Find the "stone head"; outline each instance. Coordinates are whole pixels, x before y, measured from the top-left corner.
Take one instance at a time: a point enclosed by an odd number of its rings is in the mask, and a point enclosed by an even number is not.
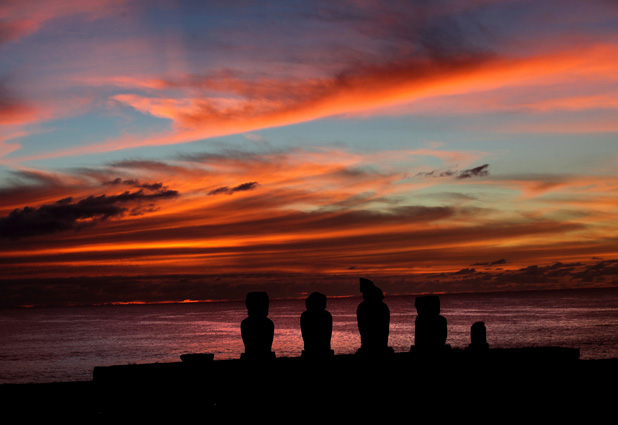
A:
[[[382,290],[374,284],[371,280],[360,278],[360,290],[363,295],[363,299],[366,301],[375,302],[379,302],[383,300],[384,296]]]
[[[249,292],[246,296],[245,303],[249,316],[261,316],[265,317],[268,316],[269,304],[269,298],[267,292]]]
[[[440,300],[439,296],[435,295],[427,295],[425,296],[420,296],[416,297],[415,302],[415,306],[419,315],[440,315]]]
[[[326,310],[327,299],[326,295],[322,294],[318,292],[314,292],[306,298],[305,303],[307,310]]]

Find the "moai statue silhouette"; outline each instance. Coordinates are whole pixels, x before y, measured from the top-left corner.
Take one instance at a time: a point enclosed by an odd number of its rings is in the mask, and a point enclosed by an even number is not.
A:
[[[414,303],[417,310],[417,316],[415,320],[415,330],[414,347],[419,350],[430,351],[439,350],[450,346],[446,345],[447,333],[447,320],[440,313],[440,299],[437,295],[417,296]]]
[[[471,342],[469,345],[469,349],[476,350],[486,350],[490,347],[487,342],[486,332],[486,328],[484,322],[475,322],[471,327]]]
[[[305,299],[306,310],[302,313],[300,318],[301,332],[304,344],[303,357],[312,358],[322,358],[330,356],[334,353],[331,349],[332,326],[333,322],[331,313],[326,310],[327,296],[318,292],[314,292]]]
[[[390,310],[384,301],[384,296],[381,289],[375,286],[373,282],[367,279],[360,278],[360,290],[363,295],[363,300],[359,305],[357,309],[357,320],[361,341],[361,346],[357,353],[361,354],[387,354],[393,351],[388,345],[390,321]]]
[[[274,358],[276,354],[272,352],[272,346],[274,335],[274,323],[268,318],[269,306],[269,298],[267,292],[249,292],[246,297],[245,304],[247,309],[248,315],[241,323],[241,335],[245,347],[245,351],[241,357],[245,359],[258,360]]]

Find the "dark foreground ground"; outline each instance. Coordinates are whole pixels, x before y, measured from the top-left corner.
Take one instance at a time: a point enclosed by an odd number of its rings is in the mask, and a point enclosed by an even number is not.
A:
[[[13,423],[58,419],[73,423],[115,423],[123,419],[177,423],[190,422],[213,423],[264,420],[289,423],[349,423],[358,421],[388,423],[424,423],[447,420],[500,423],[514,420],[537,421],[600,421],[608,414],[614,419],[617,406],[618,360],[579,360],[579,350],[548,347],[472,352],[465,350],[448,350],[437,354],[399,353],[376,357],[353,355],[338,355],[319,362],[301,358],[283,358],[262,362],[231,360],[209,361],[208,356],[195,356],[189,361],[95,368],[92,381],[65,383],[13,385],[0,385],[0,401],[5,418],[18,418]]]

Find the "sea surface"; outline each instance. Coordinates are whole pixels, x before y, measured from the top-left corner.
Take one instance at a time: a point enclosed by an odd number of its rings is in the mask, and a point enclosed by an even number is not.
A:
[[[243,302],[212,302],[204,303],[15,309],[0,310],[0,384],[62,382],[91,380],[94,367],[100,366],[180,361],[180,355],[187,353],[215,353],[215,359],[237,359],[244,350],[240,334],[240,322],[247,316]],[[454,348],[464,348],[470,343],[470,326],[477,321],[485,321],[488,342],[492,348],[543,346],[560,346],[580,349],[580,359],[618,358],[618,288],[441,295],[441,312],[448,322],[448,343]],[[305,308],[304,300],[271,300],[269,317],[276,323],[273,349],[278,357],[298,357],[303,348],[299,319]],[[336,354],[352,354],[361,346],[355,313],[361,298],[348,298],[329,298],[327,308],[333,316],[332,347]],[[409,351],[414,342],[415,296],[387,296],[385,300],[391,311],[389,345],[397,352]]]

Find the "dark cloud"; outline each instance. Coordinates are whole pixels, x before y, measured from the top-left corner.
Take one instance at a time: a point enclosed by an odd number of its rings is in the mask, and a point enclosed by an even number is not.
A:
[[[164,188],[162,183],[141,183],[135,179],[126,179],[124,180],[120,178],[115,179],[110,181],[103,182],[103,185],[125,185],[129,186],[142,188],[154,191],[159,191]]]
[[[387,295],[409,295],[427,292],[491,292],[509,290],[524,290],[615,287],[618,275],[618,260],[600,264],[556,263],[545,266],[534,265],[515,270],[489,273],[466,269],[450,273],[425,273],[410,275],[394,275],[363,271],[351,266],[346,274],[251,272],[208,274],[192,273],[180,274],[117,275],[90,277],[35,278],[4,278],[0,287],[0,308],[28,305],[44,306],[81,304],[85,305],[121,302],[154,302],[192,300],[242,300],[247,292],[259,290],[268,291],[272,298],[292,298],[316,291],[332,296],[358,296],[358,277],[368,277],[377,282]],[[559,275],[553,273],[573,268],[597,276],[603,275],[603,284],[584,282],[578,284],[578,278],[571,272]]]
[[[247,191],[255,189],[259,184],[256,182],[247,182],[231,188],[227,186],[220,187],[216,189],[212,190],[207,194],[212,195],[226,194],[230,195],[240,191]]]
[[[103,185],[112,185],[129,184],[133,184],[127,182],[133,182],[131,181],[124,180],[119,177],[113,180],[109,181],[103,182]]]
[[[471,265],[473,266],[489,266],[505,264],[507,263],[507,260],[503,258],[501,259],[490,262],[478,262]]]
[[[609,277],[618,277],[618,260],[603,260],[591,266],[586,267],[585,269],[573,274],[575,278],[588,283],[602,281]]]
[[[448,177],[453,177],[457,179],[465,179],[475,177],[483,177],[489,174],[488,167],[489,169],[489,164],[485,164],[474,168],[462,170],[444,170],[446,171],[433,170],[429,172],[421,172],[417,173],[418,176],[431,177],[437,177],[441,178]]]
[[[35,208],[29,206],[11,211],[7,217],[0,217],[0,239],[16,239],[60,232],[70,230],[79,230],[110,218],[121,216],[125,214],[136,215],[152,210],[155,201],[177,197],[179,192],[172,190],[166,190],[153,193],[145,193],[141,189],[135,192],[125,192],[121,194],[108,196],[107,195],[91,196],[77,201],[70,197],[59,200],[52,204],[45,204]]]
[[[464,269],[455,273],[442,275],[442,280],[450,282],[452,288],[461,286],[465,284],[473,285],[467,289],[479,290],[518,289],[522,290],[531,289],[545,289],[607,286],[611,286],[618,275],[618,259],[609,261],[603,261],[593,264],[585,264],[580,262],[566,263],[558,262],[548,265],[531,265],[515,270],[507,270],[491,272],[471,272],[472,269]],[[456,277],[463,274],[467,275],[466,282]]]
[[[164,189],[163,184],[159,182],[160,183],[151,183],[153,184],[147,183],[142,183],[139,187],[153,191],[159,191]]]
[[[487,176],[488,174],[488,170],[489,164],[485,164],[471,169],[469,169],[465,170],[459,173],[456,178],[461,179],[476,177]]]
[[[446,170],[448,171],[441,171],[433,170],[429,172],[420,172],[416,174],[420,176],[431,177],[451,177],[455,175],[455,171]]]
[[[460,271],[454,273],[454,275],[463,275],[472,274],[476,273],[476,269],[472,268],[466,268],[459,270]]]

